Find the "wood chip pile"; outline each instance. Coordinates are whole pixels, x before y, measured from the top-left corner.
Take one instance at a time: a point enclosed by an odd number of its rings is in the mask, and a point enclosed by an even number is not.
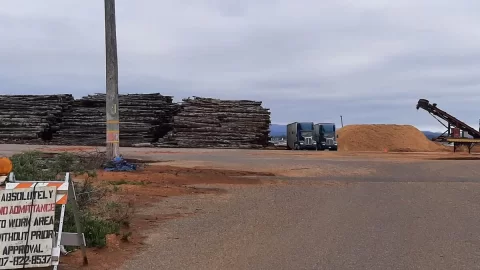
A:
[[[172,135],[165,140],[165,144],[174,145],[178,147],[193,148],[261,148],[268,145],[268,139],[270,120],[270,110],[262,107],[262,102],[245,100],[224,100],[194,97],[195,98],[184,99],[182,105],[182,111],[174,117],[174,130]]]
[[[61,129],[63,113],[71,108],[74,99],[72,95],[67,94],[63,95],[0,95],[0,143],[38,143],[39,141],[51,139],[55,132]]]
[[[173,116],[181,107],[173,102],[172,96],[164,96],[157,93],[155,94],[137,94],[119,95],[120,119],[120,146],[131,146],[136,144],[156,142],[173,128],[172,121]],[[87,96],[75,101],[73,106],[70,111],[65,112],[63,119],[64,124],[62,129],[57,133],[52,142],[56,144],[98,146],[105,145],[106,137],[105,94],[96,94]]]
[[[342,128],[337,131],[338,137],[338,151],[361,151],[416,152],[432,152],[451,151],[446,147],[431,141],[419,130],[415,126],[408,125],[373,124],[374,125],[348,125]]]

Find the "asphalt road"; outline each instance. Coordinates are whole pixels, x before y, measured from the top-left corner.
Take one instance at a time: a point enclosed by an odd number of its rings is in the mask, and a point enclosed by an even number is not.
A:
[[[297,177],[282,177],[281,184],[252,187],[232,187],[224,197],[194,197],[174,198],[158,206],[158,211],[183,208],[186,213],[199,212],[194,215],[166,223],[153,232],[149,241],[151,247],[128,262],[123,269],[340,269],[480,269],[480,193],[478,161],[426,161],[404,162],[356,158],[352,159],[307,159],[287,157],[274,157],[278,162],[299,163],[304,169],[316,166],[320,168],[340,167],[352,170],[368,167],[371,172],[357,175],[329,175],[323,171],[319,176]]]
[[[151,247],[126,264],[124,269],[478,269],[480,246],[478,219],[479,202],[479,192],[476,185],[463,183],[452,185],[441,183],[399,183],[359,183],[341,187],[297,186],[268,187],[238,190],[223,202],[209,202],[188,198],[181,201],[174,199],[174,205],[202,209],[203,214],[172,221],[165,224],[151,235],[149,243]]]
[[[132,156],[142,156],[153,160],[162,159],[176,160],[176,164],[200,164],[252,169],[267,168],[284,172],[289,169],[295,172],[278,177],[280,183],[255,186],[222,186],[230,192],[222,195],[203,195],[170,198],[149,210],[160,214],[180,212],[196,214],[162,223],[157,229],[149,232],[148,246],[128,261],[122,269],[321,269],[480,269],[480,176],[479,161],[399,160],[373,156],[336,157],[329,154],[319,154],[315,156],[275,153],[266,155],[255,151],[215,151],[171,150],[179,153],[159,153],[146,156],[142,151],[129,149],[125,152]],[[14,147],[9,153],[16,152],[18,148]]]

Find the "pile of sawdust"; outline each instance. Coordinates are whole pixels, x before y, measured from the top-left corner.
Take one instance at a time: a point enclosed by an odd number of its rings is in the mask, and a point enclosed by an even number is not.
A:
[[[340,129],[337,131],[338,137],[338,151],[378,151],[401,152],[431,152],[448,151],[447,148],[430,140],[418,129],[410,125],[398,125],[377,124],[373,125],[350,125]]]

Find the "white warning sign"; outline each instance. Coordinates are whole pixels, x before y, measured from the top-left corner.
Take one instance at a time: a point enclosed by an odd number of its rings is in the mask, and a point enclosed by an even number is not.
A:
[[[54,228],[56,197],[56,187],[34,187],[36,188],[5,190],[0,191],[0,269],[34,268],[41,267],[47,267],[52,265],[51,259],[54,234]]]

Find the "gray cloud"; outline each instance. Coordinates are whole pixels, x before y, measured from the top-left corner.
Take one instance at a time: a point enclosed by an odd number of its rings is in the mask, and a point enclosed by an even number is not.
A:
[[[426,112],[416,112],[415,107],[418,98],[426,98],[437,103],[463,120],[476,126],[480,117],[478,110],[480,75],[480,19],[477,13],[480,7],[479,1],[464,0],[454,1],[447,0],[401,1],[374,0],[356,1],[352,0],[292,1],[283,0],[245,1],[221,0],[159,1],[149,0],[133,1],[117,0],[117,27],[120,73],[120,92],[158,92],[175,96],[177,100],[193,95],[237,99],[259,99],[272,109],[272,122],[282,123],[307,120],[339,122],[339,115],[343,115],[346,123],[390,123],[413,124],[421,128],[442,129]],[[103,1],[24,0],[20,1],[4,0],[0,6],[0,92],[9,94],[18,93],[72,93],[77,97],[91,93],[104,91],[104,21]]]

